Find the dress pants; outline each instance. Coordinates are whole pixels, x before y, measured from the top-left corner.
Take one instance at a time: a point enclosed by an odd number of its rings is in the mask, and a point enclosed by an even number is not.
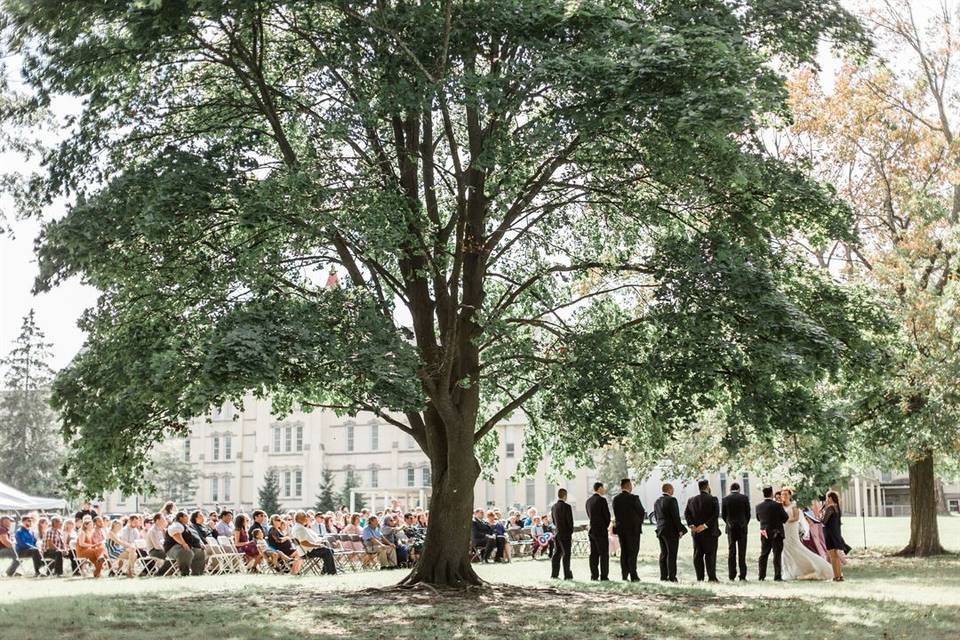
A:
[[[177,562],[181,576],[186,576],[191,574],[195,576],[204,574],[206,561],[206,557],[204,549],[191,547],[185,548],[178,544],[169,549],[166,554],[167,558]]]
[[[660,579],[666,581],[676,581],[677,577],[677,558],[679,546],[679,537],[672,537],[658,536],[660,548],[659,564],[660,570]]]
[[[62,552],[57,550],[50,550],[43,553],[44,558],[53,560],[53,566],[54,574],[58,576],[63,576],[63,561],[64,557]]]
[[[705,576],[712,581],[717,581],[716,570],[716,561],[718,546],[718,537],[714,535],[712,531],[707,530],[701,533],[692,535],[694,551],[693,555],[694,567],[696,575],[698,581],[703,581]]]
[[[333,551],[331,549],[324,547],[313,547],[305,555],[305,557],[314,558],[321,558],[323,567],[322,574],[333,575],[337,573]]]
[[[783,532],[775,531],[765,536],[761,536],[761,552],[759,560],[759,567],[758,576],[759,580],[764,580],[766,576],[768,558],[772,551],[773,556],[774,578],[778,580],[782,579],[782,554],[784,542]]]
[[[590,531],[588,535],[590,545],[589,564],[591,579],[608,579],[609,569],[609,536],[607,530],[605,529],[601,531]]]
[[[8,577],[13,576],[20,564],[19,557],[14,548],[10,547],[0,547],[0,558],[10,558],[12,561],[6,570],[6,574]]]
[[[747,529],[743,528],[730,529],[727,534],[728,538],[728,574],[730,580],[734,580],[738,575],[738,568],[740,579],[745,579],[747,571],[746,557]]]
[[[621,549],[620,556],[620,563],[622,576],[623,580],[634,579],[638,579],[637,572],[637,556],[639,552],[640,540],[640,534],[626,534],[620,533],[619,537]]]
[[[555,537],[555,547],[554,552],[551,558],[551,575],[554,579],[559,577],[561,562],[563,566],[564,579],[572,579],[573,575],[570,567],[572,544],[572,535],[565,537]]]

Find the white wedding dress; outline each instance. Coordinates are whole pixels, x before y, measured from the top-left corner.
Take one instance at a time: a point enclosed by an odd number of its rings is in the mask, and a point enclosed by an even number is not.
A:
[[[800,537],[800,523],[802,516],[793,522],[788,522],[784,524],[785,537],[782,558],[783,579],[788,580],[828,580],[833,578],[833,572],[830,564],[817,554],[813,553],[802,544]],[[796,503],[792,503],[785,508],[788,514],[792,517],[796,508]]]

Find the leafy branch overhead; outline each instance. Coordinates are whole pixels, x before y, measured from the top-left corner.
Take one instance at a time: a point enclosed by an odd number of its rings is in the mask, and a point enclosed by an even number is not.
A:
[[[34,109],[63,93],[84,96],[84,111],[67,125],[68,138],[46,155],[47,172],[25,185],[34,202],[70,195],[69,215],[43,228],[38,291],[76,274],[104,293],[83,321],[89,342],[56,381],[55,398],[75,448],[71,476],[96,489],[134,481],[147,448],[214,404],[250,391],[274,397],[280,410],[298,405],[376,411],[414,437],[431,458],[436,496],[451,478],[447,470],[472,468],[474,448],[499,421],[520,410],[529,413],[528,456],[579,456],[590,446],[618,439],[656,448],[709,414],[723,417],[728,444],[748,428],[770,438],[783,429],[812,429],[831,420],[812,388],[829,377],[873,365],[875,356],[863,333],[882,320],[860,293],[839,288],[796,256],[783,239],[794,233],[853,241],[850,213],[828,188],[766,152],[757,132],[787,118],[784,82],[770,58],[789,64],[811,59],[821,38],[862,46],[860,26],[832,2],[794,0],[615,2],[504,1],[419,3],[274,1],[231,3],[201,1],[38,5],[7,1],[7,45],[21,48]],[[345,277],[344,287],[324,286],[331,267]]]

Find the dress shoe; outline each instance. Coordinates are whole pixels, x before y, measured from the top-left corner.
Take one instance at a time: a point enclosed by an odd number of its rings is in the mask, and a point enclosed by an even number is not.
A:
[[[610,581],[610,578],[608,577],[602,577],[598,579],[601,581]]]

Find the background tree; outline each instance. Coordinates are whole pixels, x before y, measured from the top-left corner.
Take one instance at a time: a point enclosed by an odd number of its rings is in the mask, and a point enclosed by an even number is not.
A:
[[[146,477],[146,497],[149,505],[158,507],[170,499],[178,504],[193,504],[197,502],[196,495],[198,484],[196,469],[190,462],[184,461],[182,456],[168,450],[163,450],[152,456],[152,466]]]
[[[44,334],[35,324],[34,313],[31,309],[23,320],[21,332],[7,356],[0,361],[0,367],[4,372],[4,383],[0,395],[0,479],[29,494],[45,496],[58,496],[64,492],[59,469],[63,459],[63,448],[58,437],[58,421],[49,404],[50,386],[54,374],[48,363],[51,355]]]
[[[351,507],[351,492],[360,485],[356,473],[351,469],[347,469],[345,478],[344,485],[339,496],[340,504]],[[365,504],[362,493],[355,493],[352,505],[356,512],[365,507]]]
[[[270,468],[265,476],[264,483],[258,491],[258,506],[269,515],[277,514],[281,512],[282,506],[279,501],[280,487],[278,475],[275,469]]]
[[[42,231],[38,291],[76,273],[104,294],[83,321],[88,343],[57,380],[55,397],[72,444],[70,481],[97,488],[130,483],[148,449],[227,397],[239,402],[246,391],[271,395],[278,413],[299,405],[372,412],[412,437],[432,461],[431,521],[421,559],[406,581],[458,585],[480,582],[468,561],[469,517],[480,466],[475,453],[501,420],[520,410],[530,418],[524,444],[528,466],[545,455],[585,462],[594,448],[615,440],[654,450],[709,410],[722,416],[732,444],[749,427],[768,439],[783,431],[821,433],[829,421],[811,388],[843,367],[870,364],[861,333],[871,314],[778,240],[800,229],[810,237],[847,237],[848,213],[827,190],[765,152],[757,132],[786,115],[783,80],[775,67],[812,59],[821,37],[860,41],[859,25],[831,0],[717,0],[570,2],[560,0],[411,3],[326,1],[53,3],[37,5],[6,1],[6,44],[23,53],[26,85],[39,108],[62,92],[83,97],[83,113],[69,123],[69,138],[45,156],[47,172],[26,184],[32,202],[71,194],[69,213]],[[331,265],[346,276],[343,287],[323,287]]]
[[[338,507],[334,484],[334,479],[333,472],[328,468],[324,468],[319,486],[319,492],[316,498],[315,510],[323,512],[332,511],[336,510]]]
[[[802,72],[790,86],[797,119],[790,152],[809,159],[823,177],[833,182],[855,212],[854,224],[862,241],[854,246],[840,239],[808,247],[819,263],[852,281],[865,283],[882,293],[898,328],[889,344],[892,366],[866,384],[842,390],[852,402],[850,444],[863,464],[910,470],[911,538],[903,553],[920,556],[942,553],[937,523],[937,482],[934,469],[955,469],[960,449],[960,396],[956,382],[960,371],[960,287],[957,280],[960,258],[960,164],[955,136],[958,106],[956,57],[958,42],[957,24],[949,4],[944,3],[925,24],[918,21],[909,2],[888,2],[864,15],[877,38],[879,58],[864,66],[845,65],[831,81],[832,88],[826,92],[817,73]]]

